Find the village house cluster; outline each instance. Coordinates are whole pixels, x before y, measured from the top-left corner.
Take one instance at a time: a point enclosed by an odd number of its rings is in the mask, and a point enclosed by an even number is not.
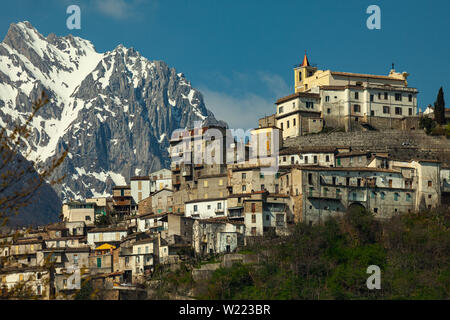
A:
[[[79,280],[89,277],[116,295],[135,288],[160,265],[174,266],[193,254],[200,256],[233,252],[260,237],[288,235],[295,223],[317,224],[332,216],[340,215],[352,208],[365,208],[381,220],[397,214],[437,208],[450,193],[450,167],[446,163],[422,159],[399,160],[387,153],[353,150],[349,147],[332,145],[325,147],[302,147],[284,146],[286,139],[321,131],[325,123],[351,130],[357,125],[388,126],[408,131],[417,125],[417,90],[406,86],[407,73],[397,73],[393,69],[388,76],[379,76],[323,71],[309,65],[306,54],[303,63],[295,69],[295,93],[276,102],[276,114],[259,120],[259,127],[252,130],[248,138],[238,138],[228,129],[220,127],[204,127],[178,131],[170,140],[171,167],[142,176],[131,177],[128,185],[114,186],[110,197],[68,201],[63,205],[60,222],[35,229],[19,235],[5,235],[0,238],[0,288],[4,294],[20,283],[26,283],[33,293],[44,298],[69,296],[79,289]]]

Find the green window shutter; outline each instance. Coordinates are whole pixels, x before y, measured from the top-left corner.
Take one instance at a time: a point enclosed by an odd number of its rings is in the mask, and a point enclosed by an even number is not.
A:
[[[337,165],[340,166],[341,164],[341,160],[339,157],[337,160]]]
[[[97,258],[97,268],[101,268],[101,258]]]

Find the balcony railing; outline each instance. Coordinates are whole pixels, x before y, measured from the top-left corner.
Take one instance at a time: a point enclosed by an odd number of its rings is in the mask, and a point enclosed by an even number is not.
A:
[[[342,193],[338,192],[326,191],[318,192],[320,191],[310,191],[307,193],[309,198],[324,199],[342,200]]]
[[[131,204],[131,200],[125,200],[119,201],[121,200],[116,200],[115,202],[114,200],[114,205],[117,206],[130,206]]]

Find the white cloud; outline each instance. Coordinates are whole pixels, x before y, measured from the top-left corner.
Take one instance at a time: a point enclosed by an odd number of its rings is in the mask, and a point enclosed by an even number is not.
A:
[[[257,93],[246,91],[243,93],[233,93],[223,92],[211,89],[206,86],[200,86],[199,89],[203,94],[205,102],[207,108],[212,111],[217,119],[226,121],[231,128],[241,128],[245,130],[252,128],[258,127],[258,120],[266,115],[275,114],[275,101],[279,98],[289,94],[289,88],[285,81],[280,76],[257,72],[258,85],[260,88]],[[235,86],[239,86],[245,81],[246,77],[239,73],[239,77],[233,77],[233,82]],[[238,81],[243,79],[244,81]]]
[[[105,15],[120,20],[129,18],[134,16],[138,13],[137,8],[142,1],[140,0],[129,1],[121,0],[95,0],[96,10]]]
[[[245,130],[252,128],[258,127],[258,119],[264,116],[264,114],[268,115],[274,113],[274,104],[270,100],[252,93],[234,97],[225,93],[210,90],[206,88],[200,88],[204,98],[207,108],[212,111],[217,119],[226,121],[231,129],[241,128]]]

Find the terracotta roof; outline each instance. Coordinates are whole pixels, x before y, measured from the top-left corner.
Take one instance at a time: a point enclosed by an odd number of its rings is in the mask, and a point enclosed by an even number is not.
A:
[[[241,225],[245,223],[242,221],[231,220],[226,217],[216,217],[218,218],[213,218],[197,220],[200,223],[219,223],[223,224],[228,223],[237,225]]]
[[[391,77],[387,76],[376,75],[364,74],[353,73],[345,72],[341,72],[331,71],[332,76],[333,75],[344,76],[352,77],[369,78],[381,79],[388,80],[400,81],[404,82],[406,80]]]
[[[302,64],[301,63],[301,67],[310,66],[310,64],[308,60],[306,52],[305,53]]]
[[[165,190],[166,191],[173,192],[173,190],[168,188],[164,188],[162,189],[157,191],[151,194],[150,197],[151,197]]]
[[[108,228],[95,228],[91,230],[88,231],[88,233],[103,232],[110,232],[123,231],[127,231],[128,229],[124,227],[110,227]]]
[[[64,224],[65,223],[54,223],[56,224],[51,224],[47,226],[46,225],[47,230],[63,230],[67,229]]]
[[[148,243],[152,243],[157,239],[154,237],[150,238],[149,238],[137,241],[133,243],[133,247],[135,245],[147,244]]]
[[[138,217],[139,219],[152,218],[158,218],[166,216],[169,213],[161,213],[157,214],[151,213],[145,213],[147,214],[139,215]]]
[[[142,180],[147,181],[145,180],[150,180],[150,177],[148,176],[134,176],[130,178],[130,181],[137,181]]]
[[[305,92],[298,92],[293,94],[292,94],[278,99],[275,104],[279,104],[294,99],[301,97],[317,99],[317,100],[320,99],[320,94],[311,93]]]
[[[186,200],[185,204],[192,203],[203,202],[214,201],[218,201],[225,200],[228,198],[226,197],[222,197],[218,198],[214,198],[202,199],[198,199],[187,201]]]
[[[227,174],[225,173],[221,174],[215,174],[205,175],[201,175],[198,179],[212,178],[227,177]]]
[[[353,152],[340,153],[335,156],[336,158],[345,157],[360,156],[364,155],[369,156],[370,154],[370,152],[368,151],[351,151]]]
[[[400,174],[400,172],[398,171],[387,169],[378,168],[366,167],[331,167],[311,166],[307,166],[293,165],[292,168],[297,168],[301,170],[323,171],[351,171],[372,172],[380,172],[393,173]]]
[[[120,189],[129,189],[132,187],[128,186],[115,186],[111,189],[115,190]]]

